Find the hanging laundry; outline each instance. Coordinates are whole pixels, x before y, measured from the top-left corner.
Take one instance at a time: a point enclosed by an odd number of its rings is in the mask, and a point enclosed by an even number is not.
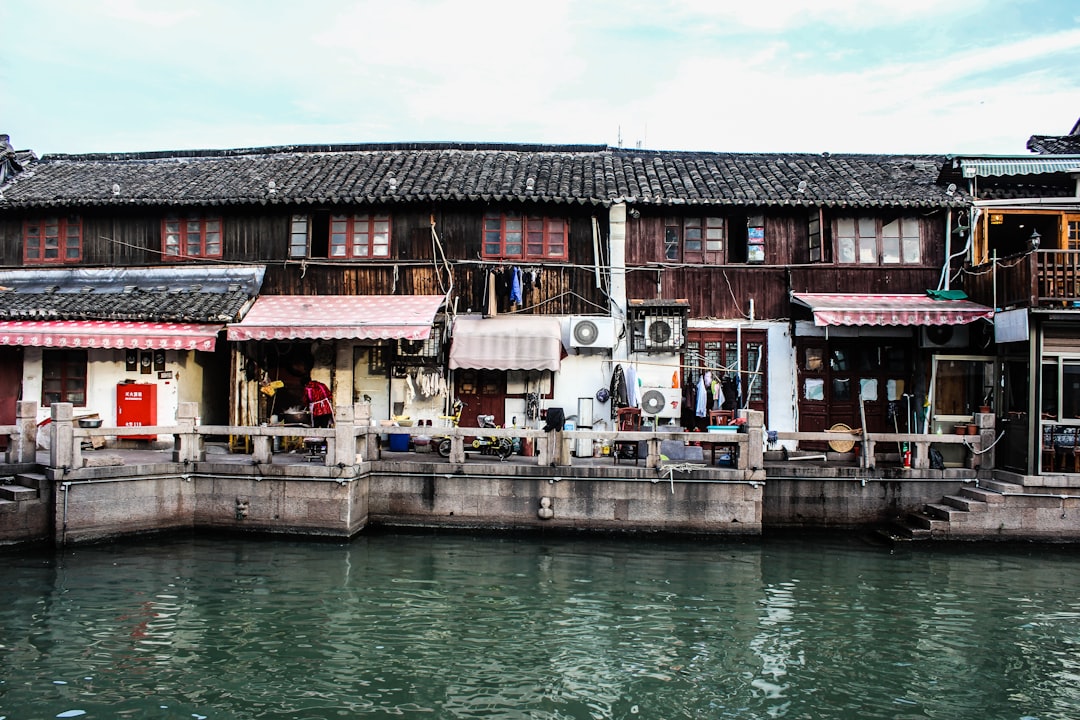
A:
[[[628,365],[625,371],[627,394],[627,401],[629,406],[634,407],[638,406],[638,396],[639,380],[636,375],[636,371],[634,367]]]
[[[707,397],[704,375],[699,376],[696,389],[695,406],[695,413],[696,417],[703,418],[707,416]]]
[[[510,297],[511,304],[522,305],[522,273],[521,269],[514,266],[511,270]]]

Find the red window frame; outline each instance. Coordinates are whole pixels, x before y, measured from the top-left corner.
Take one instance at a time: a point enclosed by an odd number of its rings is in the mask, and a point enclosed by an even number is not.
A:
[[[209,217],[194,215],[186,216],[168,216],[162,220],[161,234],[163,256],[169,258],[220,258],[223,254],[223,225],[221,217]]]
[[[352,215],[331,215],[330,220],[328,258],[390,258],[390,247],[392,230],[390,214],[354,214]]]
[[[23,226],[23,259],[26,264],[44,264],[78,262],[82,259],[82,226],[80,217],[47,217],[36,220],[25,220]]]
[[[487,213],[483,221],[482,258],[489,259],[557,260],[566,260],[568,256],[569,221],[563,218],[540,217],[501,213]]]

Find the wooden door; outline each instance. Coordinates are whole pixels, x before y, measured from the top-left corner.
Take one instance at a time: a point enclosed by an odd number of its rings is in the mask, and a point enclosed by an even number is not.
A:
[[[500,370],[457,370],[456,387],[457,396],[465,405],[460,423],[463,426],[477,427],[477,416],[483,414],[494,415],[494,423],[505,427],[505,407],[507,394],[506,371]]]
[[[0,425],[15,425],[17,404],[21,397],[23,369],[23,353],[21,347],[9,346],[0,346]],[[0,448],[6,449],[9,441],[8,436],[4,435],[0,437]]]

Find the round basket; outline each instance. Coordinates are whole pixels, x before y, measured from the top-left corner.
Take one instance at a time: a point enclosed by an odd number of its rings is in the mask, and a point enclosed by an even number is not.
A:
[[[845,453],[851,451],[855,444],[853,440],[847,439],[829,441],[828,445],[834,452],[841,453]],[[833,425],[827,432],[841,432],[848,433],[852,432],[852,428],[843,423],[839,423]]]

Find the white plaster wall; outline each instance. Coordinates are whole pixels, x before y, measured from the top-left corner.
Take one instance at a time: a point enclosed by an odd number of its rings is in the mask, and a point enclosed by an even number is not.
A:
[[[194,360],[192,351],[166,351],[166,371],[171,371],[172,378],[159,380],[157,371],[146,374],[125,371],[126,350],[120,349],[87,349],[87,401],[85,406],[75,406],[75,416],[92,413],[100,414],[105,426],[116,426],[116,385],[129,379],[142,384],[157,384],[157,422],[161,425],[172,425],[175,421],[178,404],[181,400],[198,402],[201,398],[202,370]],[[23,375],[23,394],[25,399],[38,401],[38,422],[51,417],[51,408],[40,406],[42,387],[42,367],[43,347],[26,347],[24,352]],[[163,434],[159,439],[172,439]]]

